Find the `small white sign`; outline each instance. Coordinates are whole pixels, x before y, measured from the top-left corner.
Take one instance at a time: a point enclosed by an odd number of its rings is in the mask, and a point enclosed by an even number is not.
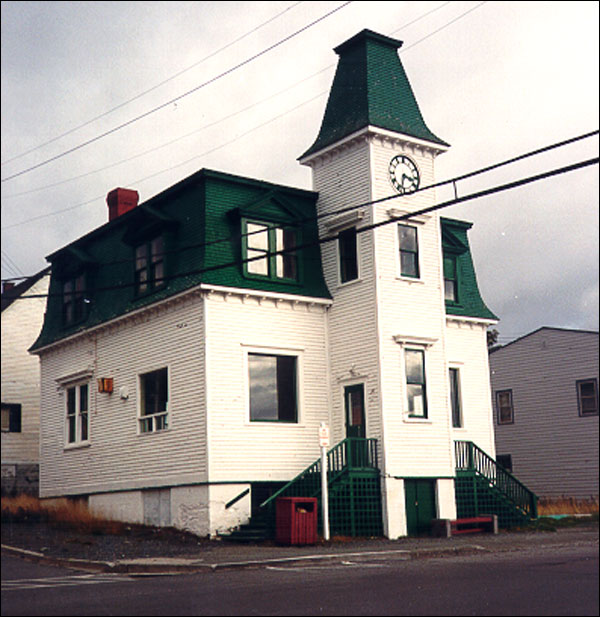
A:
[[[329,447],[330,443],[330,436],[329,427],[325,424],[323,422],[319,428],[319,443],[320,447]]]

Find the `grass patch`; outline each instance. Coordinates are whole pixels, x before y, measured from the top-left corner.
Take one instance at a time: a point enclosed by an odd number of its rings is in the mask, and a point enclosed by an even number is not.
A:
[[[598,498],[580,499],[564,497],[560,498],[539,498],[538,511],[539,516],[543,516],[565,514],[573,515],[578,514],[598,514],[599,510],[599,503]]]
[[[45,503],[34,497],[25,495],[14,497],[2,497],[1,517],[2,523],[29,523],[44,522],[53,527],[67,529],[85,533],[100,535],[105,534],[121,534],[125,530],[126,524],[122,522],[107,519],[93,514],[82,500],[62,500],[57,503]]]

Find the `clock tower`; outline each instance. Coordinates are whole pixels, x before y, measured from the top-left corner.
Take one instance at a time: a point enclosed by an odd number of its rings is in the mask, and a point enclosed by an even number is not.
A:
[[[441,229],[439,215],[417,213],[435,203],[434,179],[434,160],[450,146],[427,127],[397,52],[402,42],[366,29],[334,49],[340,58],[317,140],[298,160],[313,170],[313,189],[319,193],[318,205],[320,236],[338,239],[321,244],[326,281],[334,299],[329,316],[329,348],[331,372],[331,424],[334,440],[358,435],[379,440],[384,532],[389,538],[405,535],[410,527],[409,493],[415,492],[411,481],[422,477],[436,517],[455,518],[453,479],[454,471],[445,338],[446,323]]]

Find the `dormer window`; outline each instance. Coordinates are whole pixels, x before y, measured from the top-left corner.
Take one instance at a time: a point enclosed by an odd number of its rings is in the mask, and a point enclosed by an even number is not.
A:
[[[298,258],[294,250],[297,245],[297,229],[262,222],[244,221],[242,231],[242,252],[244,263],[244,274],[253,277],[264,277],[277,280],[298,280]]]
[[[164,250],[163,236],[158,236],[135,247],[135,289],[136,295],[143,295],[165,285]]]
[[[457,257],[454,255],[444,255],[443,263],[444,281],[444,290],[446,303],[454,304],[458,303],[458,280]]]
[[[85,275],[81,274],[66,280],[62,283],[63,298],[62,315],[63,325],[68,326],[78,323],[84,320],[86,316],[86,309],[88,301],[85,294]]]

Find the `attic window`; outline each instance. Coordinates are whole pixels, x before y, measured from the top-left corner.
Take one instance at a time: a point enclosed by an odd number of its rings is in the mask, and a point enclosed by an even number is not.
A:
[[[77,276],[63,281],[62,285],[63,297],[62,316],[64,325],[69,326],[80,322],[85,319],[87,312],[87,305],[90,301],[86,298],[85,289],[85,275],[81,274]]]
[[[164,244],[162,236],[158,236],[135,247],[135,287],[136,295],[143,295],[163,286],[165,283],[164,277],[165,273],[164,262]]]
[[[263,222],[244,220],[242,227],[242,249],[244,273],[248,276],[266,278],[277,280],[298,280],[298,266],[297,255],[294,250],[297,245],[297,233],[296,229]]]

